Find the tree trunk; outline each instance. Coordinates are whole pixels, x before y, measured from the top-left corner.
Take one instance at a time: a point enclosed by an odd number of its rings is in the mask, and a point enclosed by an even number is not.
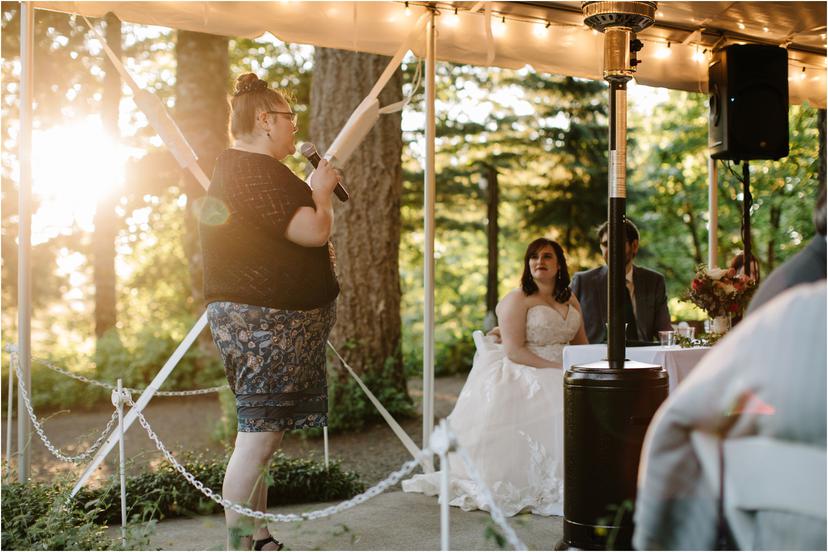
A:
[[[95,294],[95,335],[99,338],[108,330],[115,327],[117,319],[115,256],[115,241],[118,229],[115,209],[120,190],[113,184],[99,196],[94,217],[93,252],[93,263]],[[120,142],[119,121],[119,108],[121,97],[121,77],[112,63],[107,57],[104,66],[105,73],[102,100],[102,120],[104,129],[109,139],[114,145]],[[116,56],[121,59],[121,22],[112,12],[105,15],[106,29],[106,41]]]
[[[177,35],[176,54],[177,59],[175,120],[198,157],[199,164],[206,175],[210,178],[217,155],[229,146],[229,105],[227,100],[229,75],[228,37],[193,32],[179,31]],[[189,263],[194,314],[203,311],[203,266],[198,231],[198,222],[192,210],[193,202],[204,195],[205,189],[187,172],[182,178],[182,187],[187,196],[185,248]],[[209,332],[202,332],[209,337]]]
[[[348,203],[339,203],[336,199],[333,241],[337,256],[337,269],[341,290],[337,306],[337,322],[332,334],[332,341],[339,348],[346,344],[352,345],[343,354],[357,372],[379,374],[386,368],[385,384],[405,393],[406,387],[402,363],[399,264],[402,178],[401,157],[402,148],[401,115],[396,113],[382,116],[346,164],[340,166],[346,176],[345,184],[352,196]],[[354,109],[366,96],[389,61],[388,57],[316,47],[311,93],[311,114],[310,135],[321,153],[327,149]],[[380,105],[387,105],[402,99],[402,73],[398,68],[380,96]]]

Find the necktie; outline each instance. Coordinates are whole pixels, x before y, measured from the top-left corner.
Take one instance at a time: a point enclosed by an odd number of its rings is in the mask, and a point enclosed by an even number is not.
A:
[[[636,341],[639,339],[638,334],[636,318],[634,313],[632,301],[629,289],[625,284],[624,306],[626,329],[626,339]]]

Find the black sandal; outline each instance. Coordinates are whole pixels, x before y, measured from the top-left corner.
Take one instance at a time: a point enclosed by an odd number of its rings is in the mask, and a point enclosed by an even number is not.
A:
[[[266,545],[272,542],[278,546],[275,550],[283,550],[284,544],[274,539],[272,535],[269,535],[268,537],[261,539],[253,539],[253,550],[257,551],[261,551]]]

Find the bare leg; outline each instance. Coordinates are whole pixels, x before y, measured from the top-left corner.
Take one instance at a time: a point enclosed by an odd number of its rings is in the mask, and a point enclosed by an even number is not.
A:
[[[261,512],[267,511],[267,485],[263,478],[261,484],[257,487],[256,491],[258,495],[256,498],[256,504],[255,509]],[[255,527],[255,531],[253,531],[253,538],[256,540],[266,539],[270,535],[270,531],[267,527],[267,522],[261,519],[253,520],[253,527]],[[269,548],[271,545],[265,545],[265,549]]]
[[[235,503],[248,504],[259,510],[261,494],[260,488],[265,488],[262,475],[272,455],[281,443],[283,432],[239,432],[237,436],[234,450],[227,467],[222,492],[223,496]],[[254,527],[252,520],[226,508],[225,513],[228,535],[227,550],[250,550],[252,543],[251,537]]]

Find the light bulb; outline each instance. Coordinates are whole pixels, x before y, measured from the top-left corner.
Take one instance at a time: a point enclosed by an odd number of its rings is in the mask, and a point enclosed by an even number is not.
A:
[[[550,23],[539,23],[534,25],[533,26],[533,33],[536,37],[541,38],[546,38],[549,34],[549,27]]]

